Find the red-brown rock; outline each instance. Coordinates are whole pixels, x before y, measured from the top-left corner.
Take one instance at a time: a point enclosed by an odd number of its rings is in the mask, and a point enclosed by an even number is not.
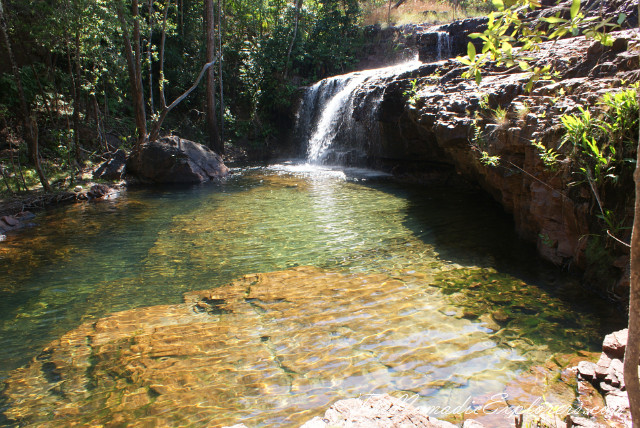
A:
[[[603,350],[609,357],[623,359],[627,341],[628,329],[624,329],[619,331],[612,333],[606,336],[603,343]]]

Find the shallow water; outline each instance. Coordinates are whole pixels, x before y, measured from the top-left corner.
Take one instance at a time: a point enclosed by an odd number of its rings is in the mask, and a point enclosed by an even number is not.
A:
[[[623,322],[603,304],[580,289],[576,280],[537,259],[533,249],[518,239],[507,215],[479,192],[398,185],[383,175],[361,170],[333,170],[291,165],[239,169],[224,183],[182,188],[130,190],[116,200],[70,206],[38,215],[37,226],[0,242],[0,379],[7,379],[11,370],[27,364],[46,344],[78,326],[114,312],[155,305],[179,304],[186,292],[220,287],[246,274],[301,269],[292,280],[266,275],[265,283],[280,283],[279,297],[260,310],[260,316],[241,316],[243,310],[228,309],[232,315],[208,322],[229,323],[247,331],[270,330],[241,354],[225,356],[233,361],[264,351],[274,370],[285,372],[289,386],[283,390],[278,376],[259,381],[260,388],[237,389],[232,375],[225,381],[236,396],[215,412],[185,420],[201,425],[248,419],[256,424],[294,425],[338,398],[374,392],[401,392],[416,395],[420,404],[439,405],[462,403],[466,397],[499,391],[526,367],[543,362],[554,354],[599,349],[602,337]],[[288,326],[299,332],[278,342],[278,333]],[[343,286],[336,292],[326,280],[334,275]],[[345,371],[343,361],[359,370]],[[296,369],[283,369],[283,364],[297,365]],[[282,416],[298,412],[299,418]],[[235,366],[239,374],[248,368]],[[303,388],[291,387],[296,380]],[[260,379],[261,370],[251,373]],[[365,282],[376,286],[361,288]]]

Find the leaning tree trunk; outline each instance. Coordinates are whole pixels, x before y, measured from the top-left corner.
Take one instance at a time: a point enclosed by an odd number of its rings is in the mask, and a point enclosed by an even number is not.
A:
[[[38,150],[38,139],[36,122],[30,114],[28,109],[20,75],[18,69],[12,50],[7,28],[2,0],[0,0],[0,27],[7,51],[9,61],[11,65],[13,75],[18,91],[21,112],[27,146],[30,157],[33,163],[42,185],[45,191],[50,192],[51,188],[40,164]]]
[[[207,87],[206,90],[206,125],[209,142],[209,146],[212,150],[221,155],[224,154],[224,148],[220,138],[217,121],[216,112],[216,105],[215,96],[216,86],[214,68],[210,66],[207,71],[206,78]],[[213,0],[205,0],[205,20],[207,43],[206,62],[209,63],[215,60],[216,48],[216,41],[214,13],[214,7]]]
[[[31,160],[35,168],[41,183],[43,187],[46,192],[50,192],[51,188],[41,166],[40,161],[38,146],[38,129],[36,120],[31,115],[28,120],[30,122],[27,131],[30,134],[27,140],[30,145]]]

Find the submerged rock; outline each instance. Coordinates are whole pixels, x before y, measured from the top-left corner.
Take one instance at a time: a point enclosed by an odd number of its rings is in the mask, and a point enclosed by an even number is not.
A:
[[[5,238],[4,233],[24,228],[25,227],[31,226],[34,224],[27,222],[35,217],[35,215],[28,211],[23,211],[13,215],[7,215],[0,217],[0,234],[2,237],[0,240],[4,240]]]
[[[144,182],[155,183],[199,183],[222,178],[228,174],[228,169],[224,164],[221,157],[210,149],[200,144],[174,136],[160,138],[154,142],[144,144],[137,153],[133,153],[129,158],[126,165],[127,173],[135,176]]]
[[[393,428],[397,427],[412,428],[453,428],[457,426],[429,416],[424,410],[417,408],[402,400],[386,394],[368,396],[364,399],[357,398],[341,400],[333,404],[326,412],[323,417],[316,417],[305,424],[300,428],[327,428],[332,427],[369,428]],[[483,427],[479,424],[476,424],[476,428]]]
[[[284,271],[247,275],[225,286],[186,294],[182,304],[145,307],[121,312],[83,324],[47,346],[28,366],[13,371],[6,379],[4,416],[19,425],[60,426],[117,423],[128,426],[218,426],[242,423],[248,426],[279,426],[284,423],[300,425],[319,414],[330,403],[340,399],[399,391],[405,394],[449,401],[453,396],[484,393],[498,382],[508,382],[512,373],[520,368],[523,359],[497,345],[500,333],[489,333],[481,324],[440,314],[440,309],[449,304],[445,296],[410,277],[392,277],[382,274],[344,274],[308,267],[298,267]],[[523,355],[536,354],[544,345],[522,348]]]

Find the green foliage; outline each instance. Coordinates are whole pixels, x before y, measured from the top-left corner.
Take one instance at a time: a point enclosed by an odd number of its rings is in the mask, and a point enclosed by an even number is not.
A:
[[[632,187],[632,175],[635,168],[637,144],[636,139],[639,132],[638,121],[639,110],[637,96],[638,84],[631,89],[615,93],[605,94],[598,102],[598,109],[594,115],[588,110],[580,108],[580,115],[564,115],[560,118],[566,131],[561,144],[570,144],[571,160],[576,164],[576,173],[580,178],[575,184],[583,182],[588,184],[597,201],[600,213],[597,217],[602,220],[604,228],[613,234],[622,230],[625,222],[625,210],[610,209],[611,204],[626,204],[626,198],[618,196],[615,190],[615,186]]]
[[[531,144],[537,148],[539,157],[547,168],[552,171],[557,170],[559,163],[559,159],[560,155],[554,150],[550,148],[545,147],[541,142],[533,140]]]
[[[504,122],[507,118],[507,110],[499,106],[492,110],[492,116],[495,121],[499,123],[500,123]]]
[[[603,110],[603,131],[607,133],[613,141],[620,141],[626,146],[635,146],[635,142],[638,132],[639,123],[638,108],[638,100],[637,93],[639,86],[638,82],[628,90],[616,93],[608,93],[603,96],[599,104]]]
[[[546,246],[551,248],[554,244],[555,243],[553,239],[550,238],[548,234],[539,234],[538,236],[543,244]]]
[[[472,146],[479,149],[483,149],[487,147],[487,142],[482,130],[478,124],[478,120],[474,120],[472,124],[472,129],[471,127],[473,133],[471,137],[470,142]]]
[[[482,151],[481,154],[480,161],[483,165],[491,167],[496,167],[500,165],[501,160],[499,156],[493,156],[489,155],[489,153],[485,151]]]
[[[514,1],[492,0],[498,12],[489,12],[487,28],[483,33],[469,34],[469,38],[482,40],[482,51],[478,54],[475,44],[468,42],[467,57],[458,57],[457,60],[469,67],[462,77],[473,78],[479,85],[482,79],[482,70],[492,64],[498,67],[503,66],[509,68],[517,66],[522,70],[531,74],[525,89],[528,92],[532,90],[535,82],[541,79],[551,79],[558,76],[549,65],[543,67],[531,66],[529,52],[538,50],[541,42],[548,40],[555,40],[570,34],[577,36],[581,27],[591,24],[582,32],[585,36],[593,38],[605,45],[611,45],[614,41],[606,32],[618,26],[626,19],[626,15],[622,14],[616,18],[616,23],[612,23],[613,17],[602,21],[597,18],[586,18],[580,11],[580,0],[573,0],[569,9],[570,19],[561,18],[559,13],[552,17],[543,18],[533,27],[523,20],[525,13],[540,6],[539,0],[518,0]],[[516,45],[520,49],[513,49]]]
[[[609,93],[603,96],[598,104],[601,109],[596,117],[592,116],[591,112],[580,107],[580,115],[564,115],[560,118],[565,129],[565,134],[562,140],[561,146],[567,143],[571,145],[574,159],[578,162],[580,170],[587,180],[593,180],[597,185],[606,179],[617,180],[620,168],[634,167],[632,153],[635,147],[635,139],[638,132],[638,111],[637,88],[613,94]]]
[[[403,92],[403,96],[407,99],[407,102],[411,105],[415,105],[417,98],[418,92],[418,88],[419,90],[417,79],[412,79],[410,82],[410,88],[406,90]]]

